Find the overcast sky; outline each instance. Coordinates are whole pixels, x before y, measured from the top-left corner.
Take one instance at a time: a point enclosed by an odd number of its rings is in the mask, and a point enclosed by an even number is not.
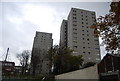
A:
[[[0,3],[0,21],[2,21],[2,23],[0,23],[0,36],[2,40],[0,40],[0,60],[3,60],[5,57],[6,51],[8,47],[10,48],[8,60],[16,62],[17,66],[19,62],[16,57],[16,54],[19,53],[24,50],[32,50],[33,41],[35,34],[36,31],[44,32],[53,33],[53,37],[54,41],[53,44],[59,44],[60,33],[60,29],[61,23],[63,19],[67,19],[68,13],[69,13],[71,8],[78,8],[93,11],[95,11],[97,16],[104,15],[109,12],[109,4],[111,3],[105,2],[66,2],[41,2],[37,3],[33,2],[32,3],[24,2],[7,2],[3,3]],[[102,56],[104,56],[103,54],[104,50],[102,50]]]

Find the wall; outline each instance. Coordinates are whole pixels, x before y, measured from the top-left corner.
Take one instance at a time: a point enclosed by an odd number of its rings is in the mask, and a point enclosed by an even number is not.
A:
[[[98,79],[98,76],[97,65],[94,66],[80,70],[75,71],[67,73],[66,73],[59,75],[55,76],[55,79]]]
[[[1,80],[0,81],[41,81],[38,79],[3,79]]]

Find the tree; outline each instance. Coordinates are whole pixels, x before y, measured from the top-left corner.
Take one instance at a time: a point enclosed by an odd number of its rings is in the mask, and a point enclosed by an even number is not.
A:
[[[110,12],[104,16],[99,16],[101,17],[97,18],[96,23],[95,23],[90,27],[94,29],[94,32],[95,36],[99,37],[98,36],[102,38],[103,41],[106,46],[106,50],[109,52],[113,53],[117,51],[119,51],[120,47],[120,1],[118,2],[112,2],[110,6],[111,6]]]
[[[50,64],[51,68],[53,64],[54,66],[54,74],[59,74],[71,71],[79,69],[79,66],[82,65],[83,59],[81,55],[77,56],[73,56],[72,53],[74,51],[69,48],[63,47],[55,46],[48,51],[50,62],[51,60]]]
[[[32,52],[28,50],[24,50],[22,53],[18,54],[17,55],[18,60],[20,61],[20,65],[22,66],[22,74],[26,74],[26,72],[28,69],[29,61],[31,53]]]
[[[50,69],[50,73],[52,73],[52,69],[56,62],[58,62],[59,59],[55,56],[58,55],[59,51],[59,46],[57,45],[55,45],[49,49],[48,52],[48,58],[50,62],[49,61],[49,66],[51,70]]]
[[[63,72],[68,72],[76,70],[78,70],[81,65],[82,67],[83,60],[82,55],[74,56],[70,54],[66,54],[65,56],[64,54],[64,58],[63,62],[64,60],[63,64],[64,62],[63,67],[64,65],[63,69],[64,68]]]

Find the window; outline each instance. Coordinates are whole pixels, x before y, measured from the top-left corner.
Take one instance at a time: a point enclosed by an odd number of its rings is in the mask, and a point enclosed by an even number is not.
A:
[[[88,24],[87,22],[86,24]]]
[[[90,60],[92,58],[87,58]]]
[[[78,34],[75,32],[73,32],[73,34]]]
[[[89,34],[86,35],[89,36]]]
[[[74,48],[77,48],[77,46],[74,46]]]
[[[73,24],[73,26],[78,26],[75,24]]]
[[[77,14],[72,14],[75,15]]]
[[[83,21],[83,18],[82,19]]]
[[[84,54],[86,53],[84,52],[83,52]]]
[[[87,40],[89,41],[89,37]]]
[[[76,12],[76,10],[73,10],[73,12]]]
[[[94,48],[98,50],[100,49],[98,48]]]
[[[98,58],[96,58],[96,60],[101,60]]]
[[[12,64],[9,64],[9,66],[12,66]]]
[[[85,47],[82,48],[85,49]]]
[[[73,53],[79,53],[77,51],[73,51]]]
[[[75,28],[73,28],[73,30],[78,30]]]
[[[87,18],[86,21],[88,21]]]
[[[77,43],[77,41],[72,41],[75,43]]]
[[[76,17],[73,17],[73,19],[76,19]]]
[[[98,41],[98,39],[93,39],[96,41]]]
[[[100,44],[96,44],[94,45],[98,45]]]
[[[84,31],[83,29],[82,31]]]
[[[95,13],[90,14],[93,15],[95,15]]]
[[[77,37],[74,37],[75,40],[77,40]]]
[[[75,23],[78,21],[73,21]]]
[[[84,24],[84,22],[81,23]]]
[[[64,29],[67,30],[67,28]]]
[[[76,38],[78,37],[73,37]]]
[[[99,56],[101,54],[96,54]]]
[[[84,41],[84,38],[83,39]]]
[[[83,17],[83,15],[80,16]]]
[[[96,19],[93,19],[93,22],[96,22]]]
[[[83,34],[82,34],[83,36],[85,35]]]

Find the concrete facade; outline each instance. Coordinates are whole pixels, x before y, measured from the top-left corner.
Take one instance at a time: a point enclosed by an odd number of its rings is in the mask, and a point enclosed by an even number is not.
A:
[[[37,56],[39,59],[39,63],[37,65],[35,72],[35,74],[41,74],[45,75],[49,73],[50,68],[49,67],[49,60],[47,55],[47,51],[52,47],[53,41],[52,37],[52,33],[38,32],[36,32],[36,37],[35,35],[34,42],[32,51],[31,63],[34,59],[36,59],[34,57]],[[32,58],[33,58],[34,58],[33,60]]]
[[[91,79],[95,79],[95,81],[96,81],[100,78],[99,77],[97,69],[97,65],[94,66],[80,70],[75,71],[67,73],[65,73],[60,75],[56,75],[55,78],[57,80],[58,80],[62,79],[60,80],[65,79],[74,79],[72,80],[77,79],[89,79],[87,80]]]
[[[67,20],[63,20],[61,25],[60,34],[60,46],[64,46],[67,47],[67,26],[68,28],[67,24]]]
[[[61,44],[63,40],[64,41],[68,40],[67,41],[67,47],[69,47],[74,50],[73,55],[77,56],[78,55],[83,55],[84,60],[85,64],[87,62],[96,62],[96,63],[100,62],[100,54],[99,39],[96,37],[94,37],[94,30],[89,27],[94,23],[96,18],[95,13],[96,12],[90,11],[74,8],[72,8],[70,12],[66,21],[67,21],[67,26],[66,28],[64,24],[64,26],[62,25],[61,27],[61,35],[60,33],[61,37],[60,35],[61,39],[60,38],[61,42],[60,40]],[[65,31],[67,31],[66,33],[65,35]],[[62,30],[62,29],[66,29],[64,30]],[[66,34],[67,36],[65,36]],[[66,37],[66,39],[64,38]],[[64,23],[64,20],[63,21]]]

